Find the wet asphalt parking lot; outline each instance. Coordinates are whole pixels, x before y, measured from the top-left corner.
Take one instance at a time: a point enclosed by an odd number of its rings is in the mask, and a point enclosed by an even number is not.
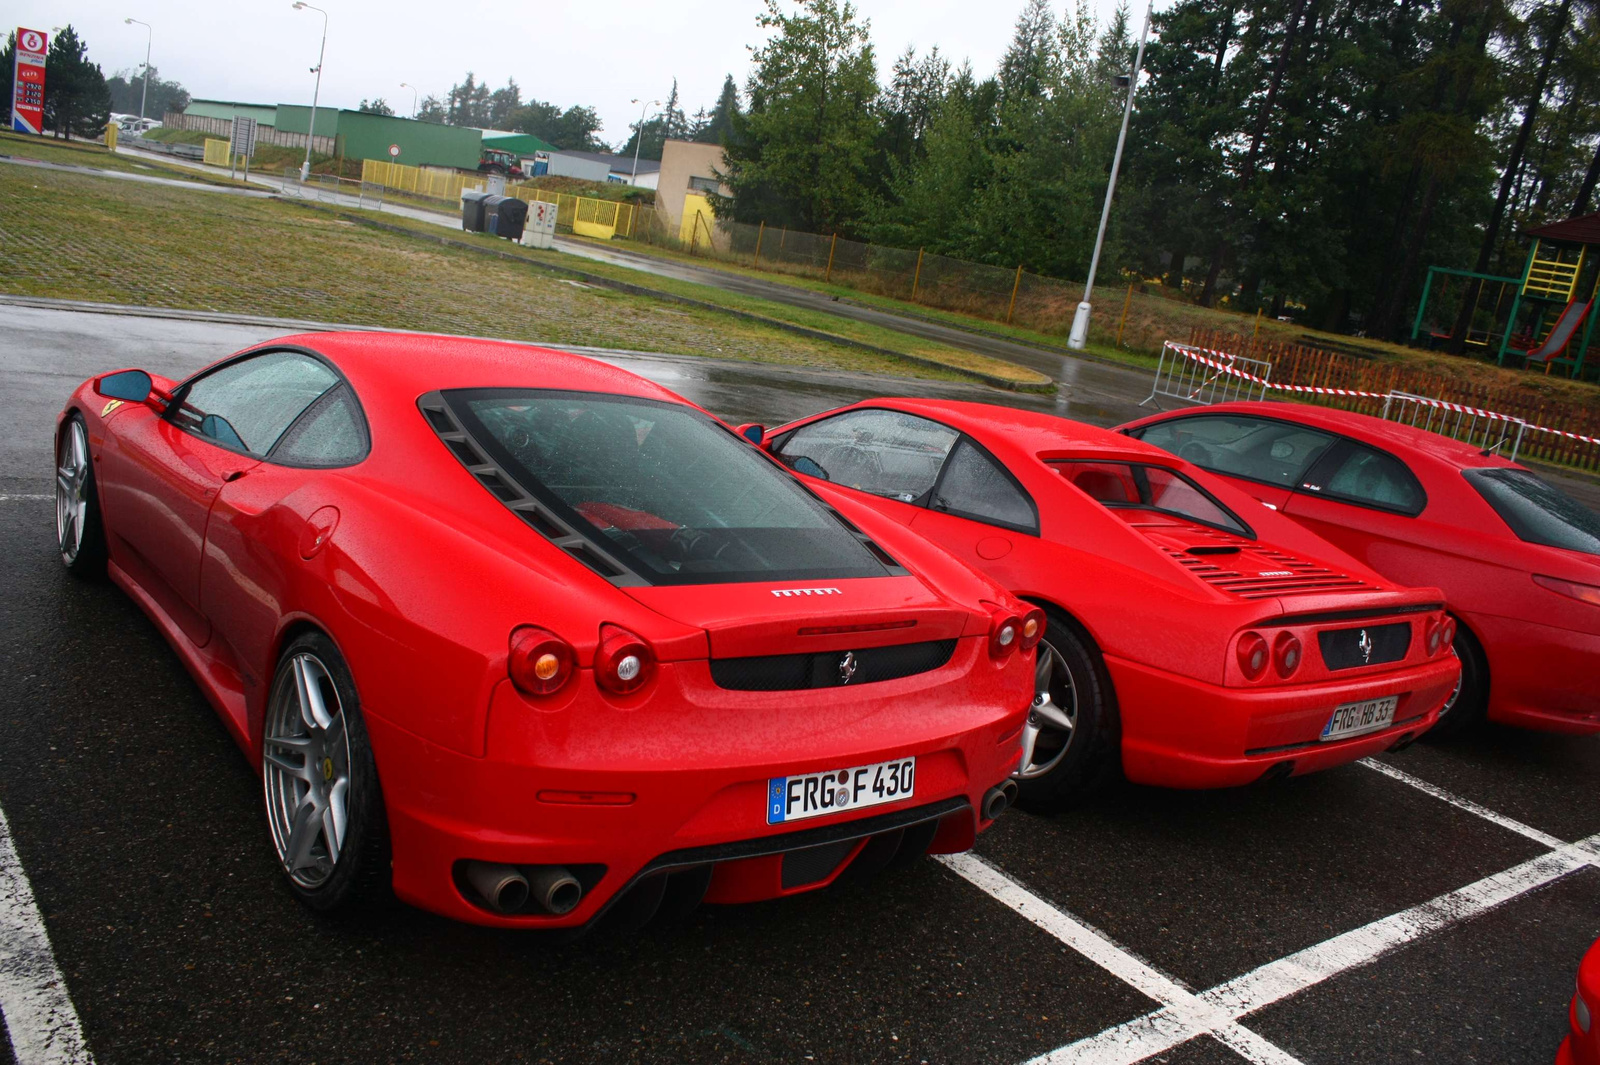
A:
[[[867,883],[749,907],[702,907],[684,927],[556,945],[537,937],[467,928],[398,905],[337,924],[310,916],[279,882],[262,822],[258,781],[170,650],[135,607],[112,587],[69,580],[55,557],[50,471],[52,418],[72,386],[90,374],[131,364],[178,376],[285,326],[85,314],[0,304],[0,376],[13,422],[0,447],[0,806],[63,980],[77,1017],[89,1053],[99,1062],[1023,1062],[1041,1055],[1089,1063],[1549,1062],[1562,1035],[1577,961],[1600,930],[1600,743],[1497,729],[1449,746],[1420,745],[1380,760],[1260,789],[1195,794],[1122,786],[1088,808],[1050,820],[1008,813],[965,859],[923,862]],[[1129,417],[1142,394],[1132,376],[1074,362],[1061,397],[1018,397],[973,387],[664,357],[613,356],[732,420],[774,423],[873,394],[914,392],[1023,403],[1106,424]],[[20,1027],[21,991],[40,974],[18,960],[16,873],[0,837],[0,994],[17,1052],[0,1039],[0,1065],[72,1061],[71,1029]]]

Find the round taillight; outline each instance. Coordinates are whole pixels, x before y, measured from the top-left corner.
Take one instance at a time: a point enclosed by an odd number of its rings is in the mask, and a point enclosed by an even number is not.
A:
[[[1446,615],[1440,623],[1440,641],[1441,649],[1447,649],[1452,648],[1457,628],[1455,619]]]
[[[652,679],[655,668],[655,656],[649,645],[641,638],[617,626],[606,624],[601,627],[600,642],[596,652],[595,667],[595,679],[602,688],[617,694],[626,694],[639,690]]]
[[[514,630],[511,635],[508,662],[508,674],[514,685],[522,692],[532,695],[550,695],[560,690],[575,672],[575,654],[570,644],[550,631],[536,626],[523,626]]]
[[[1276,671],[1280,677],[1287,678],[1295,673],[1302,661],[1303,651],[1300,640],[1291,633],[1283,632],[1276,637],[1273,646],[1273,660]]]
[[[997,658],[1006,656],[1016,650],[1022,639],[1021,633],[1022,623],[1020,619],[1009,615],[997,615],[994,620],[990,640],[990,650],[992,655]]]
[[[1267,667],[1270,652],[1267,641],[1258,633],[1252,631],[1244,634],[1240,639],[1237,650],[1238,663],[1246,679],[1252,681],[1260,679]]]
[[[1021,621],[1021,649],[1025,651],[1031,650],[1036,647],[1046,630],[1047,620],[1044,611],[1038,608],[1033,608],[1024,615]]]

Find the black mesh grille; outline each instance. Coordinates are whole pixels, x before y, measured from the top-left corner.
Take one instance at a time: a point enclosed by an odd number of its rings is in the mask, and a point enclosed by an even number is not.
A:
[[[723,689],[749,691],[777,691],[837,687],[847,683],[852,686],[901,678],[931,671],[947,664],[954,652],[957,640],[949,639],[846,652],[841,651],[719,659],[712,659],[710,666],[713,681]],[[854,670],[845,668],[847,653]]]
[[[1406,657],[1411,639],[1411,626],[1408,622],[1355,628],[1325,630],[1318,633],[1319,645],[1325,665],[1330,671],[1398,661]]]
[[[838,842],[789,852],[784,855],[782,861],[781,884],[785,890],[819,882],[829,876],[857,844],[857,840],[843,840]]]

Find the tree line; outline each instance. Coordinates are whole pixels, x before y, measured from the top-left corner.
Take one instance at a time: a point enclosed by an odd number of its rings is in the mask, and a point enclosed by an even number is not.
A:
[[[611,152],[614,146],[601,137],[603,124],[595,108],[581,105],[562,106],[533,99],[525,100],[515,79],[510,77],[502,88],[493,89],[469,71],[463,80],[453,85],[443,97],[431,94],[421,99],[415,116],[419,121],[526,133],[541,138],[561,150]],[[740,105],[738,88],[729,74],[717,101],[709,109],[701,107],[691,119],[682,110],[676,78],[661,110],[629,125],[630,137],[614,147],[617,154],[633,155],[637,144],[641,158],[659,159],[665,139],[685,139],[717,144],[728,133]],[[367,101],[363,101],[362,110],[370,109]],[[383,100],[373,102],[387,108]]]
[[[1202,304],[1291,314],[1310,325],[1387,337],[1405,331],[1429,264],[1516,274],[1526,253],[1525,227],[1594,210],[1600,157],[1600,0],[1179,0],[1154,18],[1106,248],[1106,263],[1132,277],[1164,283]],[[901,52],[881,79],[869,25],[847,0],[767,0],[741,109],[729,124],[724,178],[734,194],[715,205],[728,218],[843,235],[1074,279],[1086,274],[1135,49],[1128,10],[1100,26],[1084,2],[1059,12],[1046,0],[1026,0],[999,68],[986,77],[938,52]]]

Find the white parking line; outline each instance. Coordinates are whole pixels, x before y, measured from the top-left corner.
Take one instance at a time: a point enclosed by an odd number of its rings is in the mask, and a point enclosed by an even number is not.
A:
[[[56,498],[50,494],[0,494],[0,502],[9,501],[32,500],[50,500]]]
[[[1098,1063],[1124,1060],[1132,1063],[1201,1034],[1212,1034],[1256,1065],[1299,1065],[1296,1058],[1236,1023],[1236,1019],[1209,1005],[1184,986],[1110,940],[1104,934],[1055,907],[970,852],[940,857],[940,861],[989,895],[1151,999],[1163,1004],[1163,1009],[1139,1020],[1146,1022],[1142,1030],[1113,1029],[1094,1038],[1104,1044],[1075,1043],[1032,1060],[1037,1063]],[[1159,1044],[1152,1049],[1139,1049],[1148,1040]]]
[[[1293,1065],[1295,1057],[1239,1023],[1239,1019],[1348,971],[1369,964],[1407,944],[1473,918],[1586,867],[1600,868],[1600,835],[1570,843],[1381,762],[1366,758],[1360,764],[1550,849],[1547,853],[1401,912],[1369,923],[1270,963],[1197,994],[1112,942],[1107,936],[1048,903],[972,854],[947,856],[940,860],[973,884],[1147,996],[1163,1004],[1162,1008],[1034,1058],[1027,1065],[1133,1065],[1201,1036],[1211,1036],[1252,1062]]]
[[[6,1026],[17,1065],[92,1065],[92,1060],[75,1010],[54,957],[42,919],[12,840],[4,812],[0,809],[0,1017]]]
[[[1370,758],[1360,760],[1359,764],[1410,786],[1440,800],[1513,832],[1524,836],[1552,849],[1563,846],[1565,841],[1498,813],[1389,765]]]

